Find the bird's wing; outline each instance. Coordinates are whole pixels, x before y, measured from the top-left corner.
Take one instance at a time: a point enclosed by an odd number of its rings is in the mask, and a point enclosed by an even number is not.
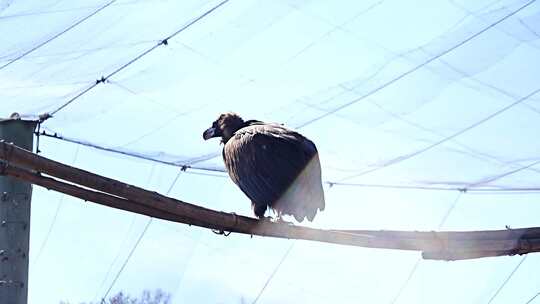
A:
[[[264,213],[267,205],[286,214],[293,214],[298,213],[301,218],[308,215],[302,215],[306,206],[309,202],[286,202],[282,200],[283,195],[288,191],[307,166],[312,172],[306,172],[311,177],[302,181],[302,187],[310,191],[311,184],[307,185],[304,182],[313,180],[316,185],[322,204],[318,202],[315,208],[315,214],[318,206],[322,211],[324,205],[317,152],[315,145],[309,140],[298,133],[278,125],[264,124],[258,124],[243,128],[237,131],[234,137],[229,140],[223,149],[223,155],[230,177],[251,200],[254,205],[255,211],[260,210]],[[316,166],[310,165],[310,161],[316,157]],[[293,199],[300,200],[297,194]],[[314,215],[307,217],[312,219]]]

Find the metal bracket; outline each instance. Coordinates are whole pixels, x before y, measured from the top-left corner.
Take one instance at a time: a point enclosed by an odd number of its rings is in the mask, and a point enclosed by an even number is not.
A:
[[[0,223],[0,227],[5,227],[9,224],[18,224],[22,225],[23,230],[26,230],[28,226],[26,222],[22,221],[10,221],[2,220]]]
[[[11,201],[15,206],[19,206],[19,202],[25,202],[29,201],[29,196],[25,193],[18,193],[14,194],[14,195],[7,192],[3,192],[0,196],[0,201],[4,203],[10,202]]]
[[[5,261],[9,260],[9,259],[7,255],[7,251],[5,250],[0,250],[0,260],[1,262],[5,262]]]
[[[23,288],[24,286],[24,282],[11,280],[3,279],[5,280],[0,280],[0,287],[10,287],[10,285],[13,286]]]
[[[10,255],[9,252],[11,250],[1,249],[0,252],[0,262],[4,262],[9,260],[10,256],[16,258],[26,259],[26,253],[20,248],[18,248],[15,252],[14,254]]]
[[[4,160],[0,160],[0,176],[5,176],[6,174],[7,169],[9,165],[9,163],[8,162]]]

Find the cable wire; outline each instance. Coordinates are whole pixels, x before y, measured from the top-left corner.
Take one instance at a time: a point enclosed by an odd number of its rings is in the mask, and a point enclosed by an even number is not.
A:
[[[49,117],[51,117],[91,90],[101,83],[105,83],[108,79],[115,75],[157,48],[163,45],[167,45],[168,41],[191,26],[210,14],[223,5],[230,1],[228,0],[224,0],[201,15],[199,16],[159,42],[159,43],[148,49],[107,75],[98,80],[87,88],[60,106],[56,109],[49,113]]]
[[[528,169],[537,165],[540,164],[540,160],[533,162],[515,169],[511,170],[499,175],[486,179],[471,185],[472,186],[476,186],[485,184],[490,183],[492,182],[508,176],[519,172]]]
[[[127,240],[127,236],[122,243],[121,242],[120,248],[112,262],[110,264],[108,268],[104,278],[102,281],[98,290],[101,290],[105,284],[111,272],[114,265],[115,265],[121,254],[121,249],[125,244]],[[137,215],[133,215],[133,217],[127,232],[128,235],[130,231],[131,231],[135,224],[136,216]],[[94,297],[95,300],[98,297],[99,293],[97,293]],[[108,290],[105,296],[106,297],[109,291],[110,290]],[[95,301],[91,302],[94,303]]]
[[[35,51],[54,40],[69,31],[82,23],[97,14],[118,0],[112,0],[107,3],[96,10],[90,14],[81,19],[62,31],[58,33],[52,37],[25,52],[1,66],[0,65],[0,70],[1,70],[10,65],[18,61],[26,56],[31,53]]]
[[[260,298],[267,287],[279,269],[290,253],[295,245],[297,240],[293,240],[291,244],[283,256],[280,261],[276,266],[273,271],[268,278],[256,297],[252,303],[252,304],[256,304],[256,303]]]
[[[36,257],[32,265],[34,268],[37,263],[44,249],[48,243],[48,241],[55,225],[59,214],[61,209],[63,205],[64,199],[67,196],[63,193],[60,198],[51,222],[48,229],[44,239],[42,243],[37,252]],[[73,159],[71,163],[72,163],[73,166],[77,160],[80,148],[78,145],[75,151]]]
[[[116,256],[110,264],[108,269],[103,280],[99,287],[98,292],[94,297],[94,301],[92,302],[95,302],[95,300],[98,296],[99,292],[105,285],[106,282],[108,277],[111,272],[114,265],[115,265],[121,254],[121,250],[125,245],[127,241],[127,236],[134,226],[136,218],[135,214],[134,214],[126,235],[126,237],[122,242]],[[151,170],[146,183],[149,184],[154,174],[156,165],[155,163],[151,168]]]
[[[166,161],[150,157],[140,154],[125,151],[113,148],[106,147],[96,144],[75,139],[65,137],[57,134],[56,132],[53,134],[47,133],[44,129],[39,135],[60,140],[76,144],[94,148],[103,151],[115,153],[145,160],[159,163],[172,166],[180,167],[184,169],[193,169],[197,170],[213,172],[218,173],[223,173],[227,172],[223,169],[211,168],[208,167],[194,166],[194,164],[208,160],[220,155],[219,153],[214,153],[209,155],[205,155],[190,160],[184,163],[180,163],[171,161]],[[221,177],[223,175],[215,175]]]
[[[525,304],[529,304],[533,302],[540,294],[540,292],[537,293],[526,302]]]
[[[390,303],[394,304],[397,302],[408,285],[416,272],[422,260],[420,256],[416,261],[408,276],[404,283],[403,283],[394,297]],[[459,193],[457,197],[454,200],[441,220],[438,226],[437,230],[440,230],[444,225],[457,204],[461,197],[462,193]]]
[[[271,274],[266,281],[262,288],[259,292],[257,296],[252,303],[252,304],[256,304],[274,276],[277,272],[280,267],[286,259],[292,250],[296,242],[296,240],[294,240],[289,247],[283,256],[280,261],[276,266]]]
[[[489,115],[478,121],[464,128],[453,134],[409,154],[400,156],[395,158],[388,161],[382,165],[365,171],[357,174],[346,177],[339,181],[342,181],[365,175],[404,161],[412,158],[417,156],[442,144],[471,130],[514,107],[540,92],[540,88],[533,91],[525,96],[510,104]]]
[[[420,264],[422,259],[418,257],[413,267],[409,273],[405,281],[400,287],[398,291],[390,303],[393,304],[397,302],[401,296],[403,292],[406,288],[410,282]]]
[[[358,187],[369,188],[375,188],[412,190],[440,191],[448,191],[452,192],[455,191],[465,193],[494,193],[509,192],[507,193],[516,192],[536,192],[540,191],[540,187],[512,187],[490,188],[476,188],[469,185],[465,185],[461,187],[445,187],[435,186],[413,185],[385,184],[352,183],[348,183],[329,181],[324,182],[332,187],[335,186]]]
[[[405,118],[398,114],[386,109],[377,102],[369,101],[372,104],[378,108],[385,113],[406,124],[418,129],[432,134],[440,138],[445,137],[444,135],[437,131],[423,126],[420,124]],[[451,141],[456,145],[462,148],[463,150],[454,149],[459,153],[463,153],[468,156],[486,161],[493,161],[499,164],[507,165],[509,164],[491,155],[477,151],[457,141]],[[483,82],[474,78],[469,78],[472,80],[499,92],[515,100],[517,99],[515,96],[497,87]],[[453,70],[454,68],[450,65],[442,60],[440,61]],[[540,174],[540,170],[532,169],[530,170]],[[518,170],[530,169],[533,165]],[[461,75],[466,75],[463,71]],[[521,105],[526,105],[526,103],[522,103]]]
[[[537,0],[531,0],[522,6],[494,22],[450,48],[430,58],[418,65],[385,83],[358,97],[332,110],[328,111],[297,126],[297,128],[302,128],[317,121],[344,109],[376,93],[380,91],[423,67],[441,57],[464,45],[512,16],[534,3]]]
[[[106,147],[85,141],[64,137],[56,133],[50,134],[43,130],[39,135],[75,144],[89,147],[108,152],[129,156],[135,158],[181,168],[190,174],[222,178],[227,178],[225,169],[200,166],[194,164],[208,160],[220,155],[220,153],[214,153],[193,158],[187,161],[182,163],[171,161],[166,161],[146,156],[141,153],[129,152],[117,149]],[[454,191],[468,193],[483,193],[487,194],[502,193],[533,192],[540,192],[540,187],[513,187],[485,188],[475,187],[474,183],[457,187],[447,184],[449,186],[428,186],[424,184],[414,185],[386,184],[353,183],[328,180],[323,182],[331,187],[336,186],[352,187],[377,188],[403,190],[447,191],[454,192]],[[497,176],[497,178],[509,175],[525,169],[513,170]],[[437,183],[441,185],[444,183]]]
[[[106,292],[102,298],[101,303],[105,303],[105,300],[108,295],[127,264],[141,241],[149,227],[151,223],[153,218],[149,218],[143,230],[139,236],[138,238],[121,267],[115,276],[112,282]]]
[[[93,9],[97,6],[80,6],[82,7],[77,7],[61,9],[55,9],[40,11],[25,11],[14,14],[8,15],[4,15],[0,16],[0,20],[10,19],[17,18],[26,17],[30,17],[42,15],[46,15],[62,13],[77,11]],[[122,2],[117,4],[117,6],[124,5],[128,5],[135,4],[141,2],[138,0],[133,1],[128,1]]]
[[[121,274],[137,248],[147,231],[154,218],[150,217],[145,226],[134,245],[127,256],[119,270],[115,276],[109,287],[102,298],[101,303],[105,303],[105,300],[114,286],[114,285]],[[165,195],[168,195],[174,187],[180,176],[184,170],[180,169],[178,173],[167,191]]]
[[[490,299],[487,304],[491,304],[493,300],[497,297],[500,292],[511,279],[515,273],[526,259],[528,255],[524,255],[520,261],[514,268],[512,271],[503,282],[496,291],[495,293]]]

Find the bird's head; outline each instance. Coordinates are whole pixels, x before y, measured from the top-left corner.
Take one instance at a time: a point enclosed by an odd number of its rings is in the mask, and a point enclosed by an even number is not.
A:
[[[217,120],[213,122],[211,127],[204,131],[203,135],[203,139],[206,140],[216,137],[221,137],[224,144],[232,137],[235,132],[244,126],[244,120],[240,116],[235,113],[230,112],[228,113],[224,113],[219,116]]]

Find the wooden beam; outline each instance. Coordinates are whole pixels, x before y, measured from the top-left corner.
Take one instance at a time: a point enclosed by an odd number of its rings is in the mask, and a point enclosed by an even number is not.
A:
[[[223,212],[208,212],[208,209],[182,201],[170,198],[155,192],[150,191],[112,179],[54,161],[35,154],[0,140],[0,159],[4,159],[9,164],[15,164],[20,167],[47,174],[70,182],[79,185],[102,192],[108,193],[158,209],[166,211],[175,210],[176,214],[181,214],[193,219],[197,218],[202,219],[209,225],[213,225],[214,222],[225,222],[229,228],[237,224],[235,218],[232,214]]]
[[[400,249],[405,250],[432,251],[446,249],[450,251],[483,248],[488,252],[500,254],[501,249],[508,253],[520,246],[515,240],[510,239],[488,240],[474,240],[470,239],[458,240],[454,238],[451,242],[431,239],[422,237],[423,232],[402,232],[410,236],[406,238],[396,238],[392,236],[386,237],[381,231],[377,231],[378,236],[369,235],[370,231],[364,231],[368,234],[351,233],[334,230],[326,230],[272,223],[249,218],[261,226],[250,231],[238,230],[239,233],[287,238],[291,236],[300,239],[374,248]],[[61,192],[81,199],[86,201],[90,201],[107,206],[170,221],[214,229],[222,229],[218,222],[211,226],[204,222],[187,218],[181,215],[149,207],[143,204],[104,193],[87,189],[52,178],[12,165],[3,167],[2,172],[7,175],[36,184],[45,188]],[[269,233],[267,229],[273,229],[277,227],[284,228],[282,232]],[[533,239],[535,248],[540,249],[540,243]],[[435,258],[432,252],[424,255],[430,258]],[[455,259],[452,255],[448,255],[450,259]],[[436,251],[444,253],[447,251]],[[467,232],[457,232],[461,234]]]
[[[514,255],[521,255],[540,251],[539,239],[531,240],[531,244],[535,243],[534,248],[526,249],[524,248],[516,250],[506,250],[484,251],[480,250],[466,251],[459,251],[461,250],[454,251],[432,252],[423,252],[422,255],[423,259],[452,261],[456,260],[475,259],[479,258],[492,257]]]
[[[475,231],[453,231],[449,232],[445,231],[406,231],[384,230],[375,231],[371,230],[336,230],[343,232],[362,234],[368,234],[374,236],[383,236],[389,238],[415,238],[439,240],[447,240],[445,239],[454,240],[474,240],[478,239],[491,240],[518,239],[519,238],[540,238],[540,228],[536,227],[531,228],[524,228],[512,229],[510,228],[501,230]]]
[[[0,159],[4,160],[0,168],[0,173],[12,176],[32,183],[86,200],[112,207],[167,220],[207,228],[253,235],[268,236],[282,238],[307,240],[363,247],[423,251],[424,258],[443,259],[456,259],[519,254],[540,251],[540,228],[531,228],[508,230],[460,232],[375,231],[365,230],[324,230],[267,221],[209,209],[172,198],[112,179],[66,165],[34,154],[7,143],[0,141]],[[50,177],[44,177],[39,172],[71,182],[67,183]]]
[[[45,188],[49,190],[53,190],[75,197],[79,198],[85,201],[90,201],[98,203],[102,205],[131,212],[165,220],[176,221],[188,221],[188,220],[170,213],[159,210],[122,198],[84,188],[48,177],[42,176],[41,174],[24,169],[12,165],[4,168],[3,171],[4,174]]]

